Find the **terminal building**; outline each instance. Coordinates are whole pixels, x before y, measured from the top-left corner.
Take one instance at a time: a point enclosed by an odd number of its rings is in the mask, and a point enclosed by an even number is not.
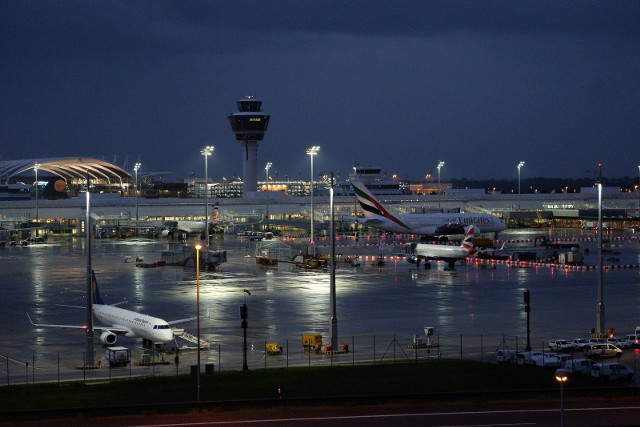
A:
[[[0,163],[0,241],[41,233],[52,235],[80,235],[84,233],[86,208],[85,196],[88,175],[90,185],[93,225],[98,229],[109,230],[108,236],[156,235],[166,221],[202,221],[214,205],[221,220],[221,229],[232,233],[249,223],[253,229],[269,229],[286,234],[309,234],[311,216],[309,181],[257,181],[255,198],[242,198],[243,182],[239,179],[215,183],[196,178],[182,183],[153,183],[144,179],[136,186],[136,175],[107,162],[91,158],[59,158],[6,161]],[[499,194],[482,191],[445,191],[429,194],[411,192],[409,186],[397,180],[380,176],[380,168],[355,168],[349,179],[364,179],[381,202],[397,213],[452,212],[460,211],[490,213],[500,217],[510,226],[567,226],[592,228],[598,217],[598,196],[591,188],[579,193],[530,194]],[[625,228],[639,227],[639,194],[605,189],[602,195],[603,219],[606,227]],[[347,181],[339,185],[334,202],[336,225],[343,231],[361,231],[357,219],[362,213]],[[327,179],[314,182],[319,186],[314,198],[314,225],[319,232],[328,229],[330,217]],[[209,208],[204,208],[204,191],[208,191]]]

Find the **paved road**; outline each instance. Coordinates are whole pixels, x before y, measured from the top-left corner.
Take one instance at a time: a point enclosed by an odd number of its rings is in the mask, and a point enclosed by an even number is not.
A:
[[[419,403],[400,405],[352,406],[299,408],[282,407],[259,411],[240,410],[231,412],[217,411],[190,412],[185,414],[140,415],[123,417],[68,419],[56,421],[42,419],[34,422],[19,422],[24,427],[65,425],[70,426],[91,425],[96,427],[103,426],[157,427],[162,426],[217,426],[221,425],[282,426],[363,426],[415,425],[426,426],[552,426],[561,425],[561,415],[565,426],[629,426],[638,425],[640,408],[637,399],[625,399],[614,402],[599,400],[585,400],[575,401],[570,399],[565,402],[564,412],[560,413],[559,402],[527,403],[497,403],[441,404]],[[15,421],[3,421],[0,426],[17,425]]]

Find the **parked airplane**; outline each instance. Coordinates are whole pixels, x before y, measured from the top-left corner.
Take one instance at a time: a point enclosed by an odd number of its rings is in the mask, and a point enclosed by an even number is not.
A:
[[[369,191],[361,181],[352,181],[356,196],[366,218],[364,221],[359,221],[360,224],[387,231],[405,234],[415,234],[429,236],[441,236],[455,234],[464,234],[466,229],[471,225],[475,226],[476,232],[481,233],[499,232],[505,229],[506,225],[497,217],[490,214],[468,213],[442,213],[420,214],[402,214],[392,215],[385,208]]]
[[[174,334],[170,325],[187,322],[198,318],[194,317],[167,322],[163,319],[116,307],[119,303],[112,305],[105,304],[100,295],[94,271],[92,273],[93,313],[98,321],[104,323],[104,326],[94,325],[93,330],[100,332],[100,341],[106,345],[112,345],[116,343],[118,335],[134,338],[142,338],[146,346],[148,343],[163,344],[174,340]],[[87,329],[89,325],[70,325],[34,323],[27,312],[30,322],[37,327],[46,327],[76,329]],[[73,306],[79,308],[87,308],[85,307]]]
[[[192,235],[196,234],[201,235],[205,234],[207,223],[203,220],[180,220],[176,221],[164,221],[164,228],[161,233],[164,236],[170,236],[175,230]],[[208,223],[210,230],[214,227],[240,227],[258,224],[264,222],[261,214],[260,219],[250,222],[236,222],[228,220],[220,216],[218,204],[216,203],[212,210]],[[255,213],[250,215],[255,217]]]
[[[466,232],[465,237],[460,246],[451,246],[440,244],[433,244],[411,243],[411,256],[407,259],[411,263],[416,263],[418,267],[423,258],[425,261],[425,268],[429,268],[428,260],[445,260],[448,264],[448,269],[454,269],[454,264],[456,260],[468,257],[474,252],[473,240],[476,233],[475,226],[471,225]]]

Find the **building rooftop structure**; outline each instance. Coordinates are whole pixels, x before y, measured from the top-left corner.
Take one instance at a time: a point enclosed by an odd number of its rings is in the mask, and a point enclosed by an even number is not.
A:
[[[63,157],[59,158],[37,158],[17,160],[7,160],[0,162],[0,179],[4,182],[10,182],[19,180],[19,176],[27,174],[31,177],[32,171],[35,175],[35,167],[39,170],[64,179],[67,183],[76,183],[80,181],[86,181],[87,173],[89,174],[92,180],[105,184],[117,184],[122,185],[131,181],[132,177],[128,172],[113,164],[105,161],[92,158],[72,157]]]

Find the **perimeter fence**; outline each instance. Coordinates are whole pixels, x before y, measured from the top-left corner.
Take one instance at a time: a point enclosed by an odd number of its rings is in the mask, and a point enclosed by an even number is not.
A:
[[[276,368],[307,367],[404,362],[438,358],[469,360],[491,363],[498,363],[497,355],[500,350],[525,351],[526,339],[519,336],[507,337],[503,335],[439,335],[380,334],[376,335],[352,335],[341,338],[337,349],[327,347],[327,337],[323,337],[323,344],[303,346],[302,337],[279,339],[268,337],[262,340],[252,339],[247,341],[246,364],[249,370]],[[0,354],[0,364],[4,358],[5,366],[0,385],[31,384],[42,382],[89,381],[119,379],[148,376],[193,375],[197,374],[197,349],[193,347],[183,347],[162,352],[140,349],[132,349],[131,363],[124,367],[111,367],[105,362],[105,350],[96,348],[96,364],[84,370],[86,357],[84,352],[20,355]],[[200,375],[212,375],[216,372],[242,370],[244,366],[243,339],[234,337],[233,342],[215,343],[209,348],[200,350]],[[636,373],[636,355],[640,350],[625,350],[622,361]],[[550,353],[548,341],[532,337],[530,341],[532,350]],[[582,357],[582,351],[566,353],[575,357]]]

